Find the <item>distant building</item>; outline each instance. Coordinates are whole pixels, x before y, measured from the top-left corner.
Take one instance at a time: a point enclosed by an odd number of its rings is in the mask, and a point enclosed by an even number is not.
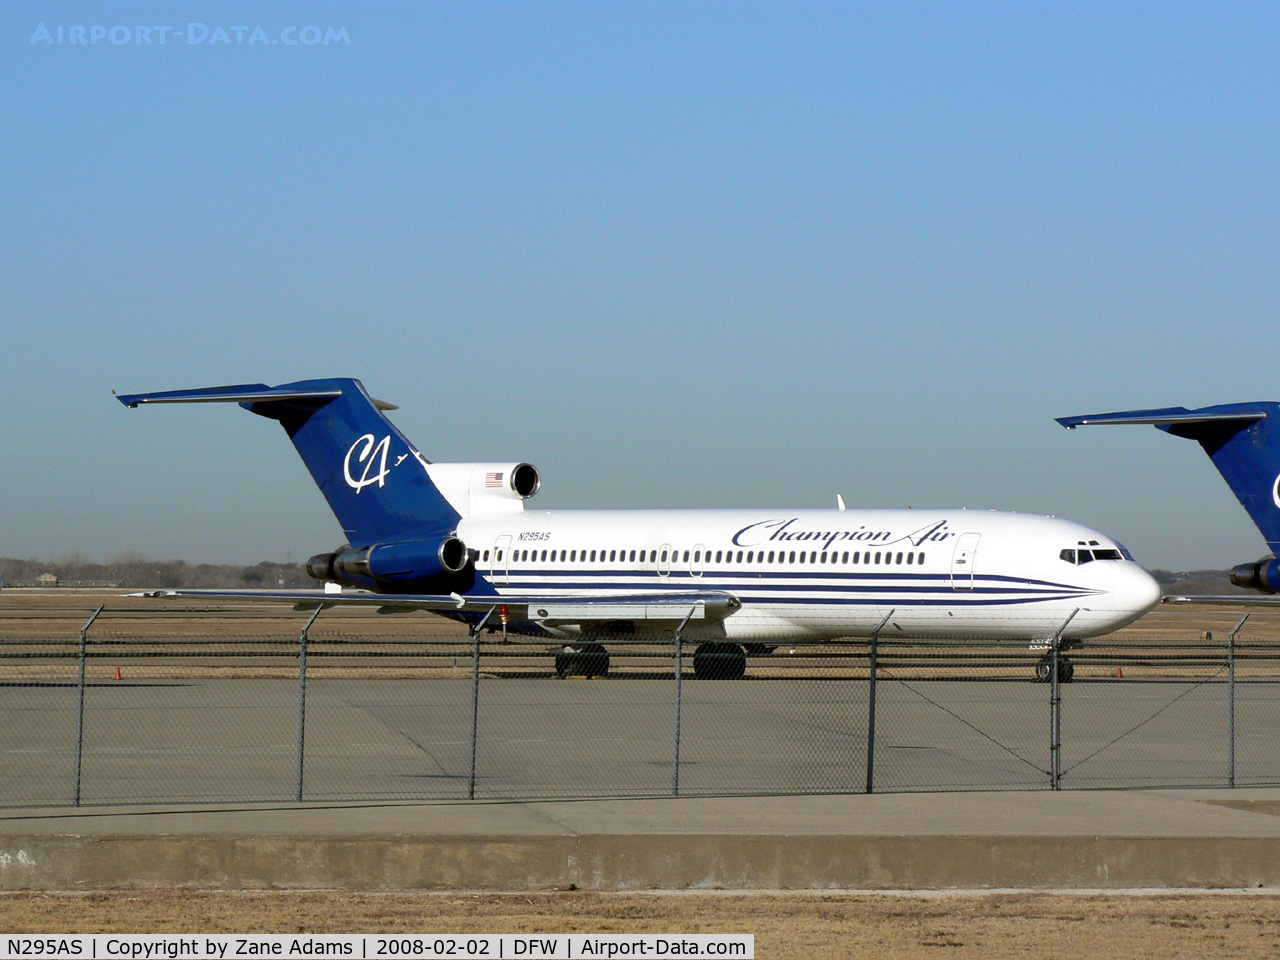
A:
[[[50,573],[46,573],[39,575],[36,579],[36,585],[42,587],[58,587],[60,582],[58,577]]]

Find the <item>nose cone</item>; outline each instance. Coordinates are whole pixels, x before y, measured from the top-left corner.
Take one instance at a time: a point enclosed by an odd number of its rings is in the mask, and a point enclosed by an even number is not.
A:
[[[1145,569],[1134,563],[1115,571],[1116,581],[1112,591],[1117,615],[1121,621],[1117,627],[1134,621],[1159,604],[1162,596],[1162,589],[1157,581]]]

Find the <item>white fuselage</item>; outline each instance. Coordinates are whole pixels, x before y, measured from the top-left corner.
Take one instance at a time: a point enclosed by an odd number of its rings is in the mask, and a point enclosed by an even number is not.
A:
[[[592,510],[530,511],[464,518],[457,533],[474,552],[481,590],[510,595],[580,596],[715,590],[736,596],[743,607],[721,622],[689,625],[689,633],[745,642],[867,637],[880,626],[882,637],[969,637],[1047,640],[1071,618],[1062,636],[1071,640],[1104,634],[1132,622],[1160,602],[1159,584],[1112,539],[1077,523],[1055,518],[1011,513],[958,510]],[[1064,551],[1089,551],[1086,563],[1063,559]]]

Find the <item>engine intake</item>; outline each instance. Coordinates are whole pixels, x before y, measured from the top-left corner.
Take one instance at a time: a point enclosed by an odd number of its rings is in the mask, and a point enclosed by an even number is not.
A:
[[[1280,560],[1273,556],[1269,556],[1252,563],[1239,564],[1231,569],[1230,581],[1237,586],[1261,591],[1267,593],[1280,593]]]
[[[412,583],[461,572],[469,561],[468,551],[463,541],[453,535],[439,539],[377,544],[360,548],[345,548],[334,553],[316,555],[309,560],[306,567],[308,574],[315,579],[336,581],[367,579],[398,583]]]

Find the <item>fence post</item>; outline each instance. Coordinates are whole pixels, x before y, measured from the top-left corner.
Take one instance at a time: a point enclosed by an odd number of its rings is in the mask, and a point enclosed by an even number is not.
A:
[[[878,639],[881,631],[897,610],[893,608],[874,629],[871,635],[869,671],[869,695],[868,738],[866,764],[866,793],[873,794],[876,708],[876,697],[878,674]]]
[[[679,770],[680,766],[682,691],[683,659],[683,632],[697,608],[695,604],[676,629],[674,669],[675,683],[675,705],[673,746],[672,795],[679,797]]]
[[[83,744],[86,676],[87,632],[106,606],[101,604],[92,614],[82,627],[79,633],[78,660],[78,696],[77,735],[75,761],[74,806],[80,806],[81,798]]]
[[[1229,788],[1236,788],[1236,764],[1235,683],[1235,643],[1238,633],[1249,618],[1250,614],[1245,614],[1228,635],[1228,677],[1229,699]]]
[[[480,633],[490,618],[498,608],[495,606],[490,608],[475,626],[470,630],[473,642],[472,663],[472,685],[468,799],[472,801],[475,797],[477,754],[478,728],[478,716]],[[506,623],[504,615],[503,628],[505,637]]]
[[[1077,607],[1054,633],[1051,639],[1050,660],[1051,706],[1051,789],[1055,791],[1060,790],[1061,768],[1061,702],[1059,672],[1059,652],[1061,635],[1079,610]]]
[[[296,801],[300,803],[303,799],[305,750],[307,669],[308,656],[309,630],[325,607],[322,603],[315,610],[307,621],[300,635],[299,676],[300,681],[299,696],[299,719],[296,786]]]

